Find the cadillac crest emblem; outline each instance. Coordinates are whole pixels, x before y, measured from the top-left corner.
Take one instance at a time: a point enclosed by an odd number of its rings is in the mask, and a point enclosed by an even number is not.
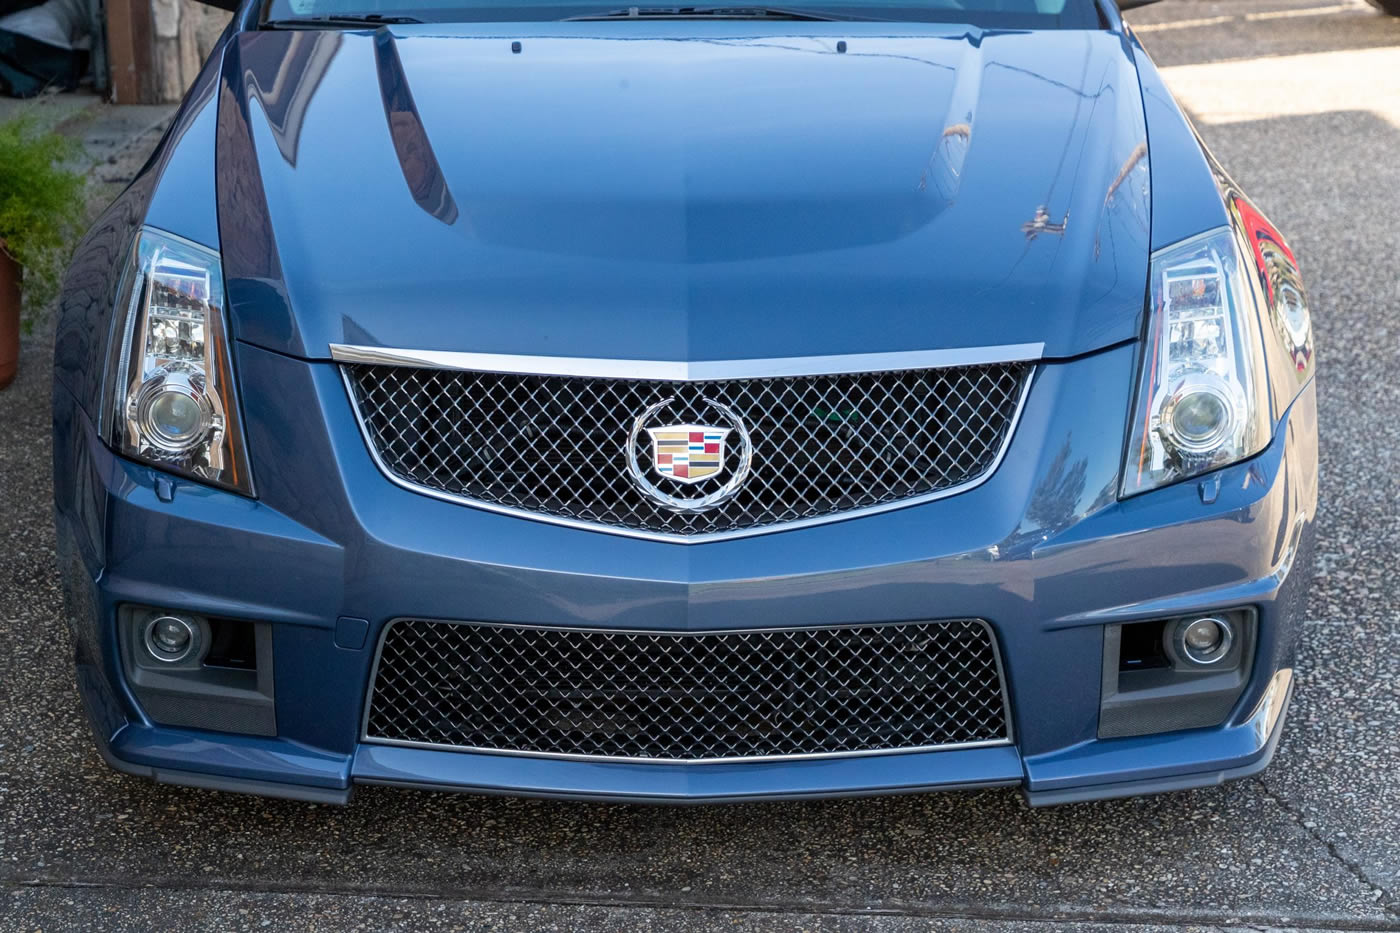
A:
[[[752,466],[753,446],[747,427],[731,408],[712,399],[705,398],[702,403],[728,423],[717,425],[686,423],[653,426],[648,424],[676,399],[667,398],[654,403],[634,419],[626,450],[628,474],[640,491],[653,503],[674,512],[697,513],[716,507],[736,494],[748,477]],[[643,432],[650,441],[650,464],[644,467],[642,459]],[[677,486],[699,487],[696,492],[680,495]],[[707,482],[718,484],[708,493],[702,485]],[[730,445],[730,437],[735,436],[736,445]]]

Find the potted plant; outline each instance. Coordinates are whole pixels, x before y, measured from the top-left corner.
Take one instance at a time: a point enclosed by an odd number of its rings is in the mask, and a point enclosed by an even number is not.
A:
[[[63,165],[75,155],[76,145],[68,139],[39,129],[31,118],[23,117],[0,124],[0,389],[8,385],[17,373],[20,330],[32,324],[32,315],[47,305],[56,293],[65,257],[81,224],[84,178]],[[29,309],[31,318],[25,319],[23,309]]]

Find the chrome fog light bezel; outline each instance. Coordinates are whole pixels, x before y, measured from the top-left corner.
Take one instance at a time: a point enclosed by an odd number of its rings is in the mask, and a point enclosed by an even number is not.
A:
[[[1236,637],[1233,625],[1226,619],[1218,615],[1203,615],[1180,619],[1172,628],[1170,636],[1171,641],[1170,650],[1179,658],[1190,665],[1204,668],[1213,666],[1230,656]],[[1219,641],[1209,652],[1202,652],[1191,645],[1186,636],[1190,628],[1201,623],[1209,623],[1214,625],[1219,633]]]
[[[189,620],[178,615],[164,613],[152,617],[143,628],[143,643],[147,653],[153,659],[165,664],[178,664],[187,660],[200,649],[200,627]],[[155,634],[156,627],[165,621],[171,621],[183,627],[188,636],[184,649],[178,652],[171,652],[161,647]]]

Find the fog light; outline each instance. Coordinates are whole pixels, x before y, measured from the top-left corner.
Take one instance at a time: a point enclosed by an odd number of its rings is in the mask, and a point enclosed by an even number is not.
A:
[[[144,639],[147,650],[152,657],[164,662],[175,663],[183,660],[191,654],[196,641],[194,627],[186,619],[167,615],[154,618],[146,626]]]
[[[1183,657],[1196,664],[1207,665],[1218,662],[1229,653],[1234,637],[1233,628],[1229,622],[1215,617],[1204,617],[1191,620],[1183,620],[1177,625],[1175,634],[1176,646]]]

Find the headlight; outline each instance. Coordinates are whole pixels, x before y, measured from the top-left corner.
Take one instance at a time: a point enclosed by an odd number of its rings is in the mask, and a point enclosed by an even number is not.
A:
[[[1151,261],[1150,316],[1125,467],[1122,494],[1128,496],[1225,466],[1258,453],[1268,443],[1271,432],[1262,348],[1257,318],[1234,237],[1228,228],[1204,234],[1158,252]]]
[[[224,288],[219,255],[204,248],[156,230],[143,229],[137,238],[118,298],[107,378],[107,439],[118,452],[170,471],[251,495],[253,491],[243,441],[224,316]]]

